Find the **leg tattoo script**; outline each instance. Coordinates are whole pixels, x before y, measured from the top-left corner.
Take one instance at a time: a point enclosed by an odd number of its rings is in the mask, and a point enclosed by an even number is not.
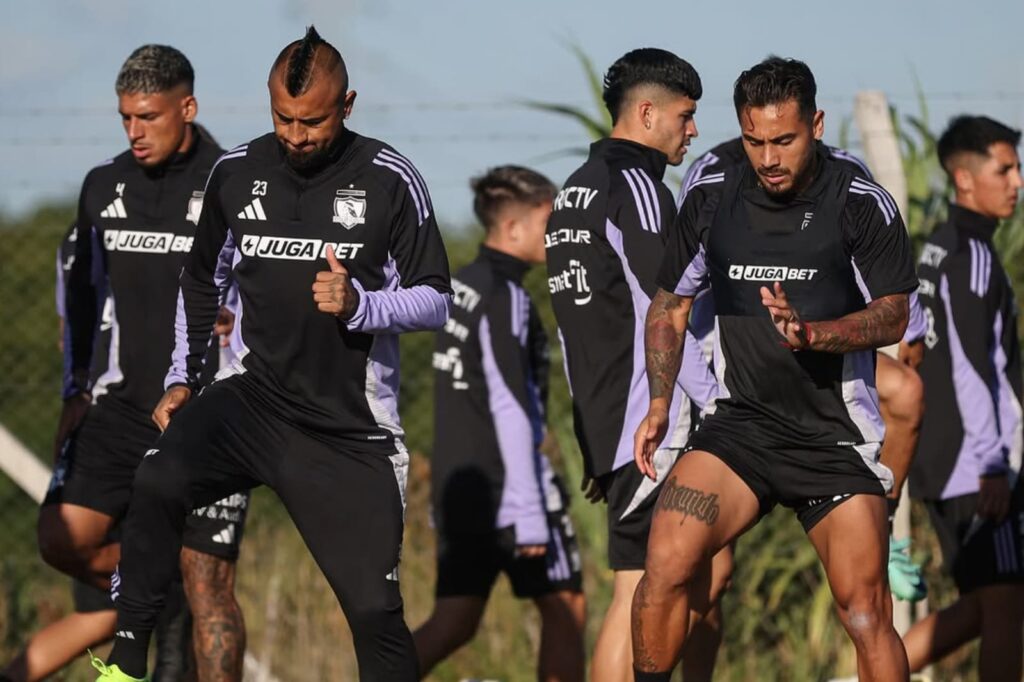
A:
[[[719,515],[718,495],[707,493],[697,489],[677,485],[675,477],[667,480],[664,488],[659,497],[658,506],[661,510],[678,512],[686,516],[690,516],[710,526],[714,524]]]

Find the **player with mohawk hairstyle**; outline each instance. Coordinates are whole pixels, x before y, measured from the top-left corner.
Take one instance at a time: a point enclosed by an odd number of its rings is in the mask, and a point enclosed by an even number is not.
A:
[[[355,99],[341,55],[311,27],[303,38],[283,48],[267,79],[275,131],[223,154],[210,173],[194,245],[181,273],[175,347],[163,397],[152,416],[164,433],[138,470],[124,531],[118,577],[118,632],[108,665],[95,661],[103,682],[146,680],[146,651],[160,605],[171,579],[187,511],[237,490],[266,484],[277,492],[337,597],[352,631],[360,677],[365,680],[417,680],[418,670],[413,640],[404,620],[398,568],[402,536],[408,456],[397,410],[399,380],[398,333],[439,328],[446,322],[452,296],[447,261],[425,182],[412,163],[385,143],[358,135],[344,127]],[[232,340],[238,359],[198,396],[198,382],[221,295],[234,283],[239,294]],[[288,679],[312,679],[315,673],[293,670]]]

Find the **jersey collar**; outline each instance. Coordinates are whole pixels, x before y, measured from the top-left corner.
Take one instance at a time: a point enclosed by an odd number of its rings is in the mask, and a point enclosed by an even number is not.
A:
[[[662,180],[667,166],[667,156],[658,150],[633,141],[620,138],[605,138],[592,143],[590,150],[590,158],[598,157],[611,160],[616,159],[639,164],[647,172],[658,180]]]
[[[491,265],[495,270],[507,278],[520,284],[530,268],[530,264],[504,252],[496,250],[485,245],[481,244],[479,251],[478,260],[485,261]]]
[[[991,240],[998,225],[999,220],[984,216],[972,210],[965,208],[954,203],[950,203],[948,213],[949,221],[959,229],[963,229],[978,234],[986,239]]]

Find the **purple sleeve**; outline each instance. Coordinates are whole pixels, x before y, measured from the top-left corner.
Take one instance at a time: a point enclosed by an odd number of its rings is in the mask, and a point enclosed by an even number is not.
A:
[[[927,323],[922,305],[919,300],[918,293],[915,291],[909,295],[909,316],[907,328],[902,340],[907,343],[912,343],[923,338],[927,332]]]
[[[529,380],[528,353],[523,341],[526,337],[529,311],[526,293],[510,284],[508,293],[503,292],[495,296],[479,323],[479,336],[482,363],[488,392],[489,405],[504,469],[504,484],[496,522],[499,528],[513,526],[517,545],[536,545],[547,544],[549,537],[541,478],[541,458],[539,446],[544,434],[538,393]]]
[[[359,301],[356,311],[346,324],[348,330],[369,333],[397,333],[411,331],[435,330],[441,328],[448,319],[451,303],[451,294],[441,292],[429,284],[390,290],[366,291],[354,277],[351,281],[359,294]]]
[[[62,256],[62,249],[58,247],[56,255],[56,285],[55,298],[57,314],[61,318],[65,318],[65,293],[64,278]]]
[[[684,340],[684,349],[679,377],[679,382],[687,396],[703,411],[706,405],[717,397],[718,387],[716,378],[704,356],[700,341],[687,329]]]

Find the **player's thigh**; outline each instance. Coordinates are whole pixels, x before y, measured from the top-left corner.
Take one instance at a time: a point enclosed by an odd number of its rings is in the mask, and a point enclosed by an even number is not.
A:
[[[330,445],[294,430],[291,434],[273,485],[309,548],[348,613],[347,603],[365,605],[400,602],[398,591],[398,566],[402,539],[404,508],[404,483],[408,465],[408,455],[404,450],[390,456],[374,452],[358,451],[343,445]]]
[[[749,485],[721,459],[706,451],[692,450],[685,453],[675,464],[669,474],[655,506],[648,547],[647,571],[659,565],[673,566],[677,570],[693,570],[709,559],[759,519],[761,505]]]
[[[38,540],[40,548],[44,555],[49,553],[66,552],[75,554],[97,549],[108,543],[108,537],[117,520],[107,514],[87,507],[65,503],[44,505],[40,510],[37,527]]]
[[[820,558],[827,574],[833,594],[842,607],[855,599],[875,599],[886,593],[886,567],[888,552],[887,510],[885,498],[880,495],[859,494],[851,496],[835,506],[810,529],[808,536]]]

